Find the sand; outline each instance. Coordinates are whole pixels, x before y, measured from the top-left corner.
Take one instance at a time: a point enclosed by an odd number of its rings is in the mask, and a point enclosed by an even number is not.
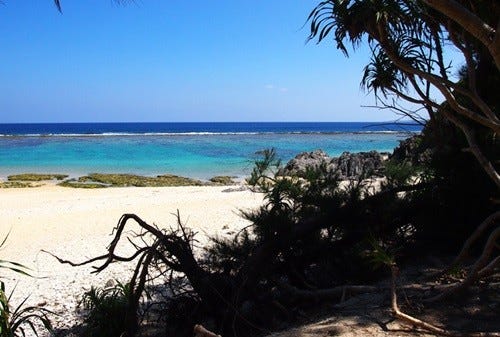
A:
[[[78,306],[81,295],[93,285],[102,287],[114,280],[127,282],[131,274],[134,264],[115,263],[99,274],[92,274],[92,266],[74,267],[61,264],[51,256],[40,251],[47,250],[63,258],[77,262],[103,254],[112,238],[110,233],[123,213],[135,213],[146,221],[164,228],[175,225],[176,221],[175,213],[179,210],[183,223],[197,232],[200,245],[206,244],[210,235],[228,236],[250,223],[238,216],[238,209],[253,209],[262,204],[262,195],[248,191],[223,192],[229,187],[137,187],[94,189],[75,189],[49,185],[36,188],[0,189],[0,239],[10,231],[9,239],[0,251],[0,260],[11,260],[22,263],[31,268],[32,277],[22,276],[0,268],[0,279],[6,283],[7,293],[15,289],[10,303],[15,306],[28,297],[26,305],[38,305],[56,313],[51,318],[58,336],[74,336],[66,330],[82,321],[82,310]],[[381,329],[380,322],[388,322],[391,316],[388,305],[388,293],[370,293],[349,299],[345,310],[335,309],[333,314],[317,319],[310,317],[309,323],[274,334],[273,337],[295,336],[300,337],[315,337],[334,335],[345,337],[362,336],[386,337],[401,336],[431,336],[427,334],[416,333],[396,320],[388,325],[389,330]],[[133,251],[130,245],[120,246],[118,253],[126,254]],[[139,228],[132,223],[131,230]],[[34,336],[28,332],[27,336]]]
[[[14,305],[29,295],[27,304],[43,306],[61,315],[55,319],[56,327],[63,328],[72,324],[78,317],[76,310],[80,295],[92,285],[102,286],[110,280],[127,281],[133,264],[116,264],[99,274],[91,274],[91,267],[74,267],[60,264],[52,257],[40,250],[47,250],[63,258],[77,261],[103,254],[111,239],[110,233],[123,213],[135,213],[148,222],[163,227],[173,226],[176,222],[175,213],[179,210],[183,223],[198,232],[198,238],[202,244],[206,244],[208,236],[232,234],[249,223],[238,215],[238,209],[250,209],[258,207],[262,201],[262,195],[246,191],[223,192],[229,187],[136,187],[97,189],[76,189],[53,186],[45,186],[36,188],[0,189],[0,238],[11,232],[6,243],[0,251],[0,259],[17,261],[31,268],[32,278],[1,270],[1,278],[5,281],[8,292],[16,286],[12,300]],[[119,252],[131,252],[131,246],[121,246]],[[134,224],[129,229],[139,229]]]

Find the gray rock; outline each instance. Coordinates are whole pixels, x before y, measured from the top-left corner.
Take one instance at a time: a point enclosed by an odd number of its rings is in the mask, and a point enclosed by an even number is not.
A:
[[[378,176],[382,175],[385,160],[387,160],[389,154],[375,151],[355,153],[345,152],[338,158],[328,156],[323,150],[316,150],[311,152],[305,152],[298,154],[295,158],[291,159],[279,173],[281,175],[289,175],[304,176],[307,170],[317,168],[324,164],[328,172],[336,172],[341,179],[358,179],[361,175],[374,176]]]
[[[300,153],[294,158],[290,160],[282,170],[277,174],[286,176],[287,175],[294,175],[303,176],[308,168],[318,168],[321,164],[327,165],[327,167],[331,164],[332,158],[327,155],[324,151],[319,149],[311,152],[304,152]]]
[[[423,144],[423,135],[418,134],[401,141],[399,145],[394,149],[393,153],[390,158],[395,160],[397,162],[406,162],[417,166],[429,162],[432,155],[432,148],[426,148]]]
[[[336,167],[342,178],[355,179],[363,175],[372,176],[378,176],[382,175],[384,165],[384,161],[388,158],[387,154],[376,152],[378,151],[371,151],[369,152],[365,152],[355,153],[345,152],[338,158],[334,158],[331,162],[336,164]]]

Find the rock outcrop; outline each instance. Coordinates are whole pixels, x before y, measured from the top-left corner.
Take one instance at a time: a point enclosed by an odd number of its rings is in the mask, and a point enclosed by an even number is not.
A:
[[[389,154],[375,151],[355,153],[346,152],[342,153],[340,157],[331,157],[322,150],[317,150],[310,152],[305,152],[298,154],[295,158],[291,159],[279,173],[282,175],[291,175],[304,176],[307,170],[317,168],[324,165],[327,171],[338,173],[341,179],[358,179],[361,175],[376,176],[380,176],[383,170],[384,162],[388,158]]]
[[[393,159],[398,162],[406,162],[416,166],[429,162],[432,155],[432,149],[423,146],[423,136],[419,134],[420,135],[415,135],[399,142],[401,143],[394,149],[393,153],[390,157],[390,159]]]
[[[294,158],[289,161],[286,165],[279,173],[281,175],[293,175],[304,176],[307,169],[312,169],[320,167],[322,165],[326,165],[329,169],[333,158],[329,157],[329,155],[322,150],[318,149],[311,152],[304,152],[300,153]]]
[[[388,159],[389,155],[386,153],[380,153],[376,151],[372,151],[368,152],[353,153],[347,152],[342,153],[340,157],[332,159],[332,162],[340,174],[342,178],[355,179],[362,175],[377,176],[381,176],[384,166],[384,162]]]

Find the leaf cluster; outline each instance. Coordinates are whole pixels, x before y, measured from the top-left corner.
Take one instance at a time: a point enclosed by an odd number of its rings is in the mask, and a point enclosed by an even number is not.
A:
[[[28,298],[24,299],[18,306],[12,309],[11,302],[12,292],[9,297],[6,292],[5,283],[0,280],[0,337],[13,337],[26,336],[27,331],[31,331],[34,335],[39,336],[39,332],[42,328],[47,331],[51,332],[52,326],[49,317],[50,311],[36,306],[24,306]],[[21,264],[13,261],[0,260],[0,269],[10,270],[10,271],[27,276],[31,276],[28,272],[28,268]],[[7,234],[0,244],[0,249],[5,243],[9,235]]]
[[[88,313],[85,319],[86,326],[84,335],[90,337],[106,336],[113,337],[120,337],[126,328],[125,318],[129,303],[128,302],[131,290],[129,285],[118,282],[114,287],[102,288],[92,286],[90,290],[84,293],[80,305],[87,309]]]

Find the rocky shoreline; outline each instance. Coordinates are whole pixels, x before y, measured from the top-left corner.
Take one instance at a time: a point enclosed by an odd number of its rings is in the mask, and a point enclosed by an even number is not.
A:
[[[327,172],[335,172],[341,180],[348,180],[357,179],[361,177],[366,177],[383,176],[384,164],[389,158],[390,154],[386,152],[380,153],[376,151],[354,153],[346,152],[342,153],[340,157],[331,157],[322,150],[317,150],[310,152],[302,152],[288,162],[282,170],[278,174],[285,176],[295,176],[304,177],[309,169],[323,168]]]
[[[411,165],[418,165],[427,160],[430,155],[429,150],[423,151],[420,149],[421,143],[421,135],[416,135],[400,142],[400,144],[394,149],[392,153],[375,151],[352,153],[348,152],[344,152],[338,157],[331,157],[327,153],[320,149],[309,152],[302,152],[298,154],[279,170],[278,174],[284,176],[296,176],[303,177],[307,174],[308,170],[322,168],[325,172],[337,174],[340,180],[356,180],[362,178],[375,178],[384,176],[385,165],[389,160],[393,159],[399,162],[406,162]]]

